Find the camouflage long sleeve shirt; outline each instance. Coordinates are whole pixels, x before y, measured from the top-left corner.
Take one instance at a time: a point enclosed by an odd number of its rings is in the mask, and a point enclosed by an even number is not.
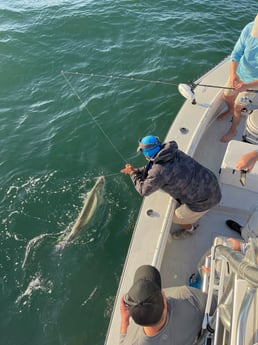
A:
[[[219,203],[221,196],[220,187],[217,178],[213,172],[199,163],[191,157],[178,149],[178,145],[174,140],[163,145],[161,149],[154,158],[147,166],[138,169],[134,172],[130,174],[132,180],[138,193],[143,196],[147,196],[160,189],[169,194],[183,204],[186,204],[192,211],[201,212],[209,209]]]

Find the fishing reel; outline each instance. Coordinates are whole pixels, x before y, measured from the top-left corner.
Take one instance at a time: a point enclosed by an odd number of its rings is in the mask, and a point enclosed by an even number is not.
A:
[[[187,84],[180,83],[178,86],[178,89],[181,95],[185,98],[191,100],[191,102],[194,106],[196,104],[196,100],[195,96],[194,89],[197,85],[192,82],[190,82]]]

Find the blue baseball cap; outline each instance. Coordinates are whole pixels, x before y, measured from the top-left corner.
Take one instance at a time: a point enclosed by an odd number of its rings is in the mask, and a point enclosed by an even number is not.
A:
[[[159,137],[153,135],[149,135],[144,137],[139,140],[139,144],[137,150],[137,152],[141,151],[144,155],[145,157],[150,158],[154,157],[160,150],[162,145],[160,141]]]

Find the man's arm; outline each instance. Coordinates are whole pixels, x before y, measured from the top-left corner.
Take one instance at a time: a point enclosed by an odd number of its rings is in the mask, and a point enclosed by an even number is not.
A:
[[[241,156],[236,165],[236,168],[239,170],[244,170],[248,172],[250,172],[253,168],[258,159],[258,150],[254,150],[252,151],[247,153],[242,156]]]
[[[155,173],[147,174],[146,178],[142,178],[142,174],[138,172],[134,172],[130,174],[131,179],[138,193],[142,196],[148,196],[158,190],[159,190],[163,183],[162,178],[157,171]]]
[[[238,62],[234,60],[232,60],[230,64],[230,76],[229,78],[230,82],[229,80],[230,87],[234,88],[235,87],[237,86],[240,81],[240,79],[238,75],[237,76],[237,72]]]
[[[130,314],[128,309],[124,302],[123,295],[120,301],[120,314],[121,318],[120,329],[120,334],[126,334],[129,324]]]

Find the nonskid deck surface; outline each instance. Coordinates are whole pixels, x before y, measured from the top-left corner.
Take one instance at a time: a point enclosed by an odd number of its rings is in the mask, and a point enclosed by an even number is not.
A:
[[[241,238],[235,231],[231,230],[226,226],[225,222],[229,217],[228,212],[224,212],[222,208],[216,207],[207,214],[202,217],[202,219],[198,222],[199,226],[194,234],[188,238],[181,240],[175,240],[169,235],[166,248],[164,255],[165,259],[162,264],[161,268],[161,272],[163,279],[163,287],[186,285],[188,285],[190,276],[198,271],[198,263],[211,246],[215,237],[220,236],[226,236],[230,237]]]
[[[194,158],[199,162],[210,169],[218,176],[223,158],[227,147],[227,143],[223,143],[219,140],[227,131],[230,127],[231,123],[231,115],[222,121],[217,120],[215,115],[214,119],[203,135],[200,141],[194,154]],[[242,134],[245,127],[245,120],[243,119],[240,124],[238,128],[236,136],[232,139],[242,141]]]
[[[196,233],[184,240],[175,240],[169,235],[161,269],[164,287],[185,285],[189,283],[189,278],[193,273],[197,273],[199,261],[211,246],[216,236],[227,236],[242,239],[236,232],[228,228],[224,222],[228,219],[232,219],[237,221],[241,224],[245,224],[249,215],[245,212],[240,212],[230,207],[218,206],[211,210],[199,220]],[[230,125],[230,118],[223,121],[219,121],[215,119],[204,134],[198,146],[194,155],[195,159],[210,169],[219,177],[219,171],[227,145],[219,141],[220,137],[226,132]],[[241,194],[228,196],[230,198],[250,197],[254,198],[254,194],[247,191],[240,191]],[[242,132],[245,125],[243,120],[234,139],[242,141]],[[171,231],[172,232],[179,227],[173,224]]]

